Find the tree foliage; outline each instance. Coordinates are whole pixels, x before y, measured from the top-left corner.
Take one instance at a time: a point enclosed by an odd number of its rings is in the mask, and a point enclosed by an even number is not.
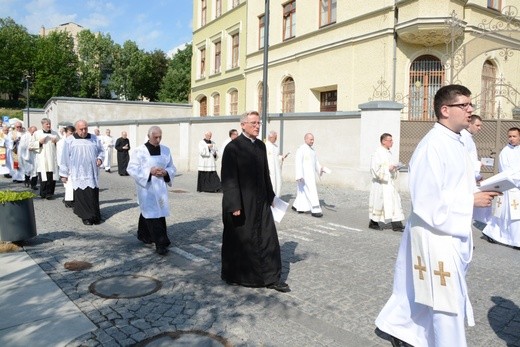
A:
[[[113,71],[113,51],[114,43],[109,35],[95,34],[88,30],[82,30],[78,35],[79,76],[80,74],[79,85],[79,96],[89,98],[110,98],[110,92],[107,85],[109,76]]]
[[[189,101],[189,97],[191,88],[191,68],[192,48],[192,44],[187,44],[185,48],[181,50],[179,49],[170,62],[167,73],[162,82],[159,94],[159,100],[165,102],[185,103]]]
[[[51,97],[56,96],[78,96],[78,58],[74,50],[74,42],[72,37],[67,32],[51,32],[48,36],[40,37],[37,41],[37,50],[34,62],[35,80],[32,87],[33,97],[41,106]]]
[[[30,71],[35,52],[35,38],[28,33],[26,28],[15,23],[13,19],[9,18],[4,19],[0,18],[0,93],[4,93],[8,94],[10,100],[17,101],[21,93],[25,89],[25,84],[21,81]]]
[[[42,107],[50,97],[61,96],[74,96],[105,99],[116,98],[127,100],[140,100],[145,98],[151,101],[184,102],[189,101],[191,77],[191,44],[181,50],[170,60],[163,51],[143,52],[134,41],[126,41],[123,45],[115,44],[108,34],[93,33],[89,30],[83,30],[78,35],[75,47],[73,37],[67,32],[54,31],[46,36],[30,35],[25,27],[19,25],[9,17],[4,19],[0,18],[0,92],[8,95],[15,104],[26,86],[24,79],[30,74],[31,107]]]

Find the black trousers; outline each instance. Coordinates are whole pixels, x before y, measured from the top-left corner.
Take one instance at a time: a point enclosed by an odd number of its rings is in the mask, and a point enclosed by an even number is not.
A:
[[[155,218],[144,218],[142,214],[140,214],[138,223],[137,238],[141,241],[148,244],[154,242],[157,248],[162,247],[168,247],[171,243],[167,235],[166,221],[165,217]]]
[[[53,176],[53,172],[46,172],[46,181],[42,181],[42,173],[38,172],[38,177],[40,184],[40,196],[43,198],[54,195],[56,182],[54,181]]]

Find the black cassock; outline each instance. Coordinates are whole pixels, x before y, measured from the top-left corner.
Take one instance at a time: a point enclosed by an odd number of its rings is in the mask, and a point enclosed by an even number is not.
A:
[[[118,171],[119,175],[128,175],[127,170],[126,172],[129,161],[129,154],[130,144],[128,138],[121,138],[123,137],[116,139],[115,147],[117,154]],[[127,149],[122,148],[126,145],[128,145]]]
[[[222,161],[223,221],[224,226],[221,255],[222,259],[222,267],[221,278],[228,283],[234,283],[246,286],[265,286],[279,282],[281,274],[281,257],[278,237],[270,206],[275,196],[270,179],[265,144],[259,140],[252,141],[242,134],[226,146]],[[241,210],[240,216],[233,216],[232,211]]]

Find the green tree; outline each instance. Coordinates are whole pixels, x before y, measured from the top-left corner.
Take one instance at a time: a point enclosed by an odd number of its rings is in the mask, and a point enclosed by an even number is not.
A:
[[[110,98],[110,92],[107,86],[109,77],[113,70],[113,57],[114,43],[109,34],[95,34],[88,30],[83,30],[78,35],[79,76],[80,74],[79,89],[79,96],[89,98]]]
[[[169,102],[184,103],[188,102],[191,89],[191,68],[192,48],[192,44],[187,44],[185,48],[181,50],[179,49],[170,61],[167,73],[162,82],[160,91],[159,92],[159,101]]]
[[[72,37],[67,32],[52,32],[48,36],[40,37],[37,41],[37,50],[34,64],[35,70],[35,79],[32,90],[34,95],[33,98],[41,107],[50,98],[54,96],[68,96],[70,97],[78,95],[78,59],[74,49],[74,42]]]
[[[168,69],[168,59],[162,50],[156,50],[150,53],[145,53],[143,63],[143,72],[141,76],[139,76],[138,86],[141,96],[148,98],[151,101],[157,101],[161,84],[161,82],[165,76]]]
[[[10,100],[18,101],[19,97],[25,86],[22,80],[32,69],[32,64],[35,52],[35,37],[29,34],[26,28],[20,25],[16,24],[14,20],[8,17],[4,19],[0,18],[0,92],[8,94]]]
[[[128,40],[122,45],[124,46],[115,45],[114,52],[114,69],[113,73],[110,77],[109,88],[118,95],[119,98],[125,100],[137,100],[141,94],[140,86],[140,81],[146,70],[145,67],[145,53],[139,49],[135,42]]]

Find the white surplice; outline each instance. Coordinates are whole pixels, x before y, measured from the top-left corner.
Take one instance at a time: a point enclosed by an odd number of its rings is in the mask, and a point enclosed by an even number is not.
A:
[[[68,136],[65,140],[60,157],[59,170],[60,176],[69,178],[72,182],[73,190],[79,189],[84,190],[87,188],[99,188],[99,170],[97,166],[97,159],[103,161],[104,155],[104,151],[101,143],[95,135],[89,134],[88,138],[76,138],[75,135]]]
[[[218,157],[217,147],[214,141],[211,141],[212,147],[210,150],[207,143],[203,140],[201,140],[198,145],[199,158],[198,159],[198,171],[216,171],[216,161]]]
[[[404,216],[402,208],[400,196],[395,186],[395,181],[398,175],[397,171],[391,172],[389,169],[390,165],[395,165],[395,161],[390,150],[380,146],[373,155],[371,161],[371,167],[372,183],[369,200],[369,218],[374,221],[386,223],[404,221]]]
[[[25,175],[31,177],[37,177],[36,165],[35,160],[36,162],[36,154],[34,150],[30,150],[31,144],[34,140],[34,136],[27,131],[21,136],[18,147],[18,151],[20,163]]]
[[[504,192],[502,196],[495,199],[495,212],[487,226],[484,228],[483,233],[493,239],[501,243],[513,246],[520,247],[520,191],[517,187]],[[502,149],[499,158],[499,173],[507,170],[516,171],[520,171],[520,146],[513,146],[509,144]]]
[[[302,212],[310,211],[313,213],[320,213],[322,212],[317,191],[316,181],[320,174],[322,168],[318,160],[315,152],[313,148],[307,144],[303,144],[298,149],[295,156],[295,178],[297,181],[297,194],[293,206],[297,211]]]
[[[433,129],[421,140],[410,161],[409,182],[412,204],[412,212],[408,220],[401,242],[395,267],[393,293],[375,321],[379,329],[414,346],[453,346],[462,347],[466,346],[464,319],[466,317],[470,326],[474,325],[473,313],[467,291],[465,276],[471,260],[473,248],[472,229],[472,218],[474,195],[476,188],[474,173],[468,153],[460,140],[460,136],[437,122]]]
[[[49,133],[45,133],[40,129],[33,134],[35,141],[31,143],[31,147],[36,153],[36,160],[37,172],[41,174],[41,180],[46,181],[47,179],[46,172],[53,172],[53,180],[58,180],[59,178],[58,160],[56,150],[56,144],[51,140],[54,138],[60,138],[59,134],[53,130]],[[46,138],[45,142],[41,145],[39,141],[43,138]]]
[[[282,181],[281,173],[282,165],[282,157],[280,153],[279,147],[275,144],[271,143],[270,141],[266,141],[266,148],[268,163],[270,177],[274,192],[276,196],[280,196]]]
[[[142,214],[144,218],[155,218],[166,217],[170,215],[169,206],[168,192],[167,185],[172,186],[176,171],[170,151],[168,147],[160,145],[160,155],[150,155],[149,151],[145,145],[141,145],[131,153],[127,171],[131,177],[133,177],[136,183],[138,203]],[[166,183],[163,177],[150,176],[150,169],[155,166],[165,169],[170,177],[170,181]]]

